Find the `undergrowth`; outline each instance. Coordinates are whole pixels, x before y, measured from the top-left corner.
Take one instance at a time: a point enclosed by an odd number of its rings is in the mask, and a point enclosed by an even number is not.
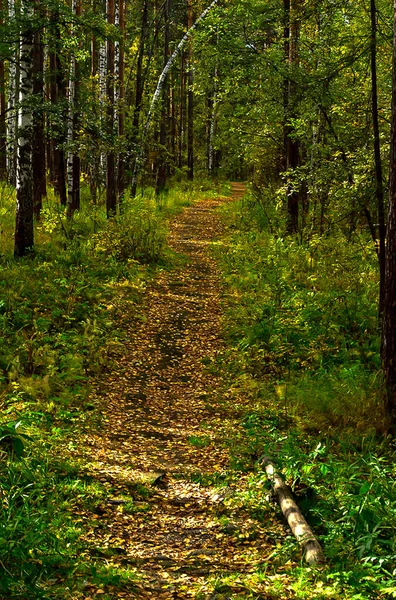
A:
[[[240,500],[253,514],[269,492],[267,478],[259,458],[264,455],[272,456],[294,491],[300,506],[322,543],[328,563],[321,571],[302,566],[298,572],[286,565],[300,556],[296,542],[285,540],[270,561],[289,574],[283,587],[285,595],[291,592],[298,598],[341,598],[358,600],[396,597],[396,517],[395,446],[386,433],[380,366],[377,304],[378,296],[378,267],[374,249],[364,233],[356,232],[348,242],[340,230],[324,237],[306,231],[305,240],[277,235],[279,216],[270,214],[248,196],[242,201],[224,207],[224,219],[229,226],[226,238],[212,247],[222,271],[224,283],[224,327],[228,349],[217,365],[225,380],[224,402],[239,407],[242,417],[240,430],[225,433],[235,469],[251,473],[249,491]]]
[[[171,268],[175,258],[166,245],[167,221],[184,206],[202,197],[201,185],[186,187],[181,185],[173,192],[156,199],[152,190],[144,190],[134,199],[125,198],[120,216],[107,221],[104,206],[90,204],[87,189],[82,187],[82,208],[70,222],[52,194],[44,201],[41,219],[35,226],[35,255],[17,261],[12,257],[13,245],[15,191],[3,184],[0,190],[0,214],[2,221],[0,236],[0,502],[0,596],[27,598],[72,598],[85,597],[81,590],[88,580],[97,585],[130,585],[136,578],[135,571],[119,573],[110,572],[104,560],[87,555],[79,535],[91,525],[84,520],[84,505],[97,503],[108,493],[99,483],[85,475],[84,466],[72,457],[78,453],[79,433],[101,426],[101,407],[92,403],[89,396],[90,382],[110,368],[114,350],[122,344],[123,333],[119,326],[127,310],[129,319],[142,317],[141,300],[148,281],[159,268]],[[204,190],[205,196],[219,192]]]

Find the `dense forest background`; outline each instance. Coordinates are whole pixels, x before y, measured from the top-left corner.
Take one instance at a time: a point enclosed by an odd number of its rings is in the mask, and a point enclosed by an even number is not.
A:
[[[209,250],[222,276],[223,334],[227,349],[215,359],[202,360],[206,370],[223,380],[223,406],[237,412],[238,426],[223,423],[191,440],[191,445],[204,448],[213,434],[213,444],[228,447],[231,467],[217,473],[196,473],[194,482],[228,488],[246,482],[235,503],[261,524],[269,517],[261,457],[273,454],[319,535],[329,562],[321,571],[300,566],[298,550],[291,540],[274,551],[266,568],[244,573],[242,593],[224,575],[207,585],[214,598],[390,598],[396,595],[394,447],[395,412],[396,284],[396,161],[396,113],[395,76],[392,119],[392,69],[394,6],[381,0],[221,0],[206,3],[196,0],[71,0],[0,0],[0,450],[1,456],[0,591],[4,598],[51,598],[120,597],[139,576],[106,549],[89,556],[83,532],[93,525],[89,510],[104,503],[110,492],[90,475],[81,441],[88,431],[107,427],[101,402],[92,400],[92,387],[113,368],[125,340],[124,315],[144,323],[144,298],[149,285],[162,271],[183,269],[183,257],[170,249],[167,236],[171,221],[186,207],[207,198],[224,198],[223,229]],[[132,514],[148,511],[150,490],[137,485],[128,497],[121,496]],[[244,199],[225,202],[230,193],[228,181],[248,182]],[[220,514],[223,531],[229,525]]]

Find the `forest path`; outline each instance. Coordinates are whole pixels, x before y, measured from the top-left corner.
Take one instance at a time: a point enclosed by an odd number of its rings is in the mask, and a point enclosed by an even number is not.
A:
[[[234,420],[237,428],[238,417],[218,403],[220,381],[215,369],[209,369],[223,349],[220,319],[220,278],[214,261],[208,253],[208,245],[221,235],[222,227],[216,209],[228,199],[206,199],[187,208],[170,225],[169,243],[173,250],[185,256],[185,264],[180,270],[163,270],[147,289],[144,305],[145,321],[138,325],[126,315],[121,327],[126,328],[127,334],[123,352],[100,393],[106,399],[104,409],[105,428],[99,434],[89,433],[84,441],[90,464],[89,471],[110,490],[107,501],[92,511],[93,526],[85,541],[91,549],[91,556],[103,556],[106,562],[118,568],[137,570],[136,586],[104,586],[108,598],[230,598],[231,587],[218,595],[213,592],[216,575],[252,571],[274,547],[257,534],[257,525],[242,512],[234,511],[227,504],[234,491],[231,486],[220,488],[213,485],[229,467],[229,454],[219,436],[223,419]],[[245,189],[242,184],[233,184],[231,201],[241,197]],[[96,597],[95,590],[87,586],[88,597]]]

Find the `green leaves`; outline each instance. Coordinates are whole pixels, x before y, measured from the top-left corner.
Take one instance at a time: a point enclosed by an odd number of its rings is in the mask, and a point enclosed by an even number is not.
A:
[[[18,458],[19,458],[23,455],[26,441],[32,441],[32,438],[30,436],[19,431],[18,430],[22,422],[18,421],[19,422],[11,422],[6,425],[0,425],[0,447],[4,450],[9,452]]]

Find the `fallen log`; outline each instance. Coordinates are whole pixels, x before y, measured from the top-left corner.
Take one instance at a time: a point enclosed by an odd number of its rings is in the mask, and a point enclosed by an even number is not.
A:
[[[325,558],[322,549],[313,532],[297,505],[290,490],[276,471],[274,465],[268,455],[261,458],[260,463],[264,465],[267,476],[272,485],[274,494],[287,521],[293,533],[300,545],[303,551],[305,559],[309,565],[316,565],[325,563]]]

